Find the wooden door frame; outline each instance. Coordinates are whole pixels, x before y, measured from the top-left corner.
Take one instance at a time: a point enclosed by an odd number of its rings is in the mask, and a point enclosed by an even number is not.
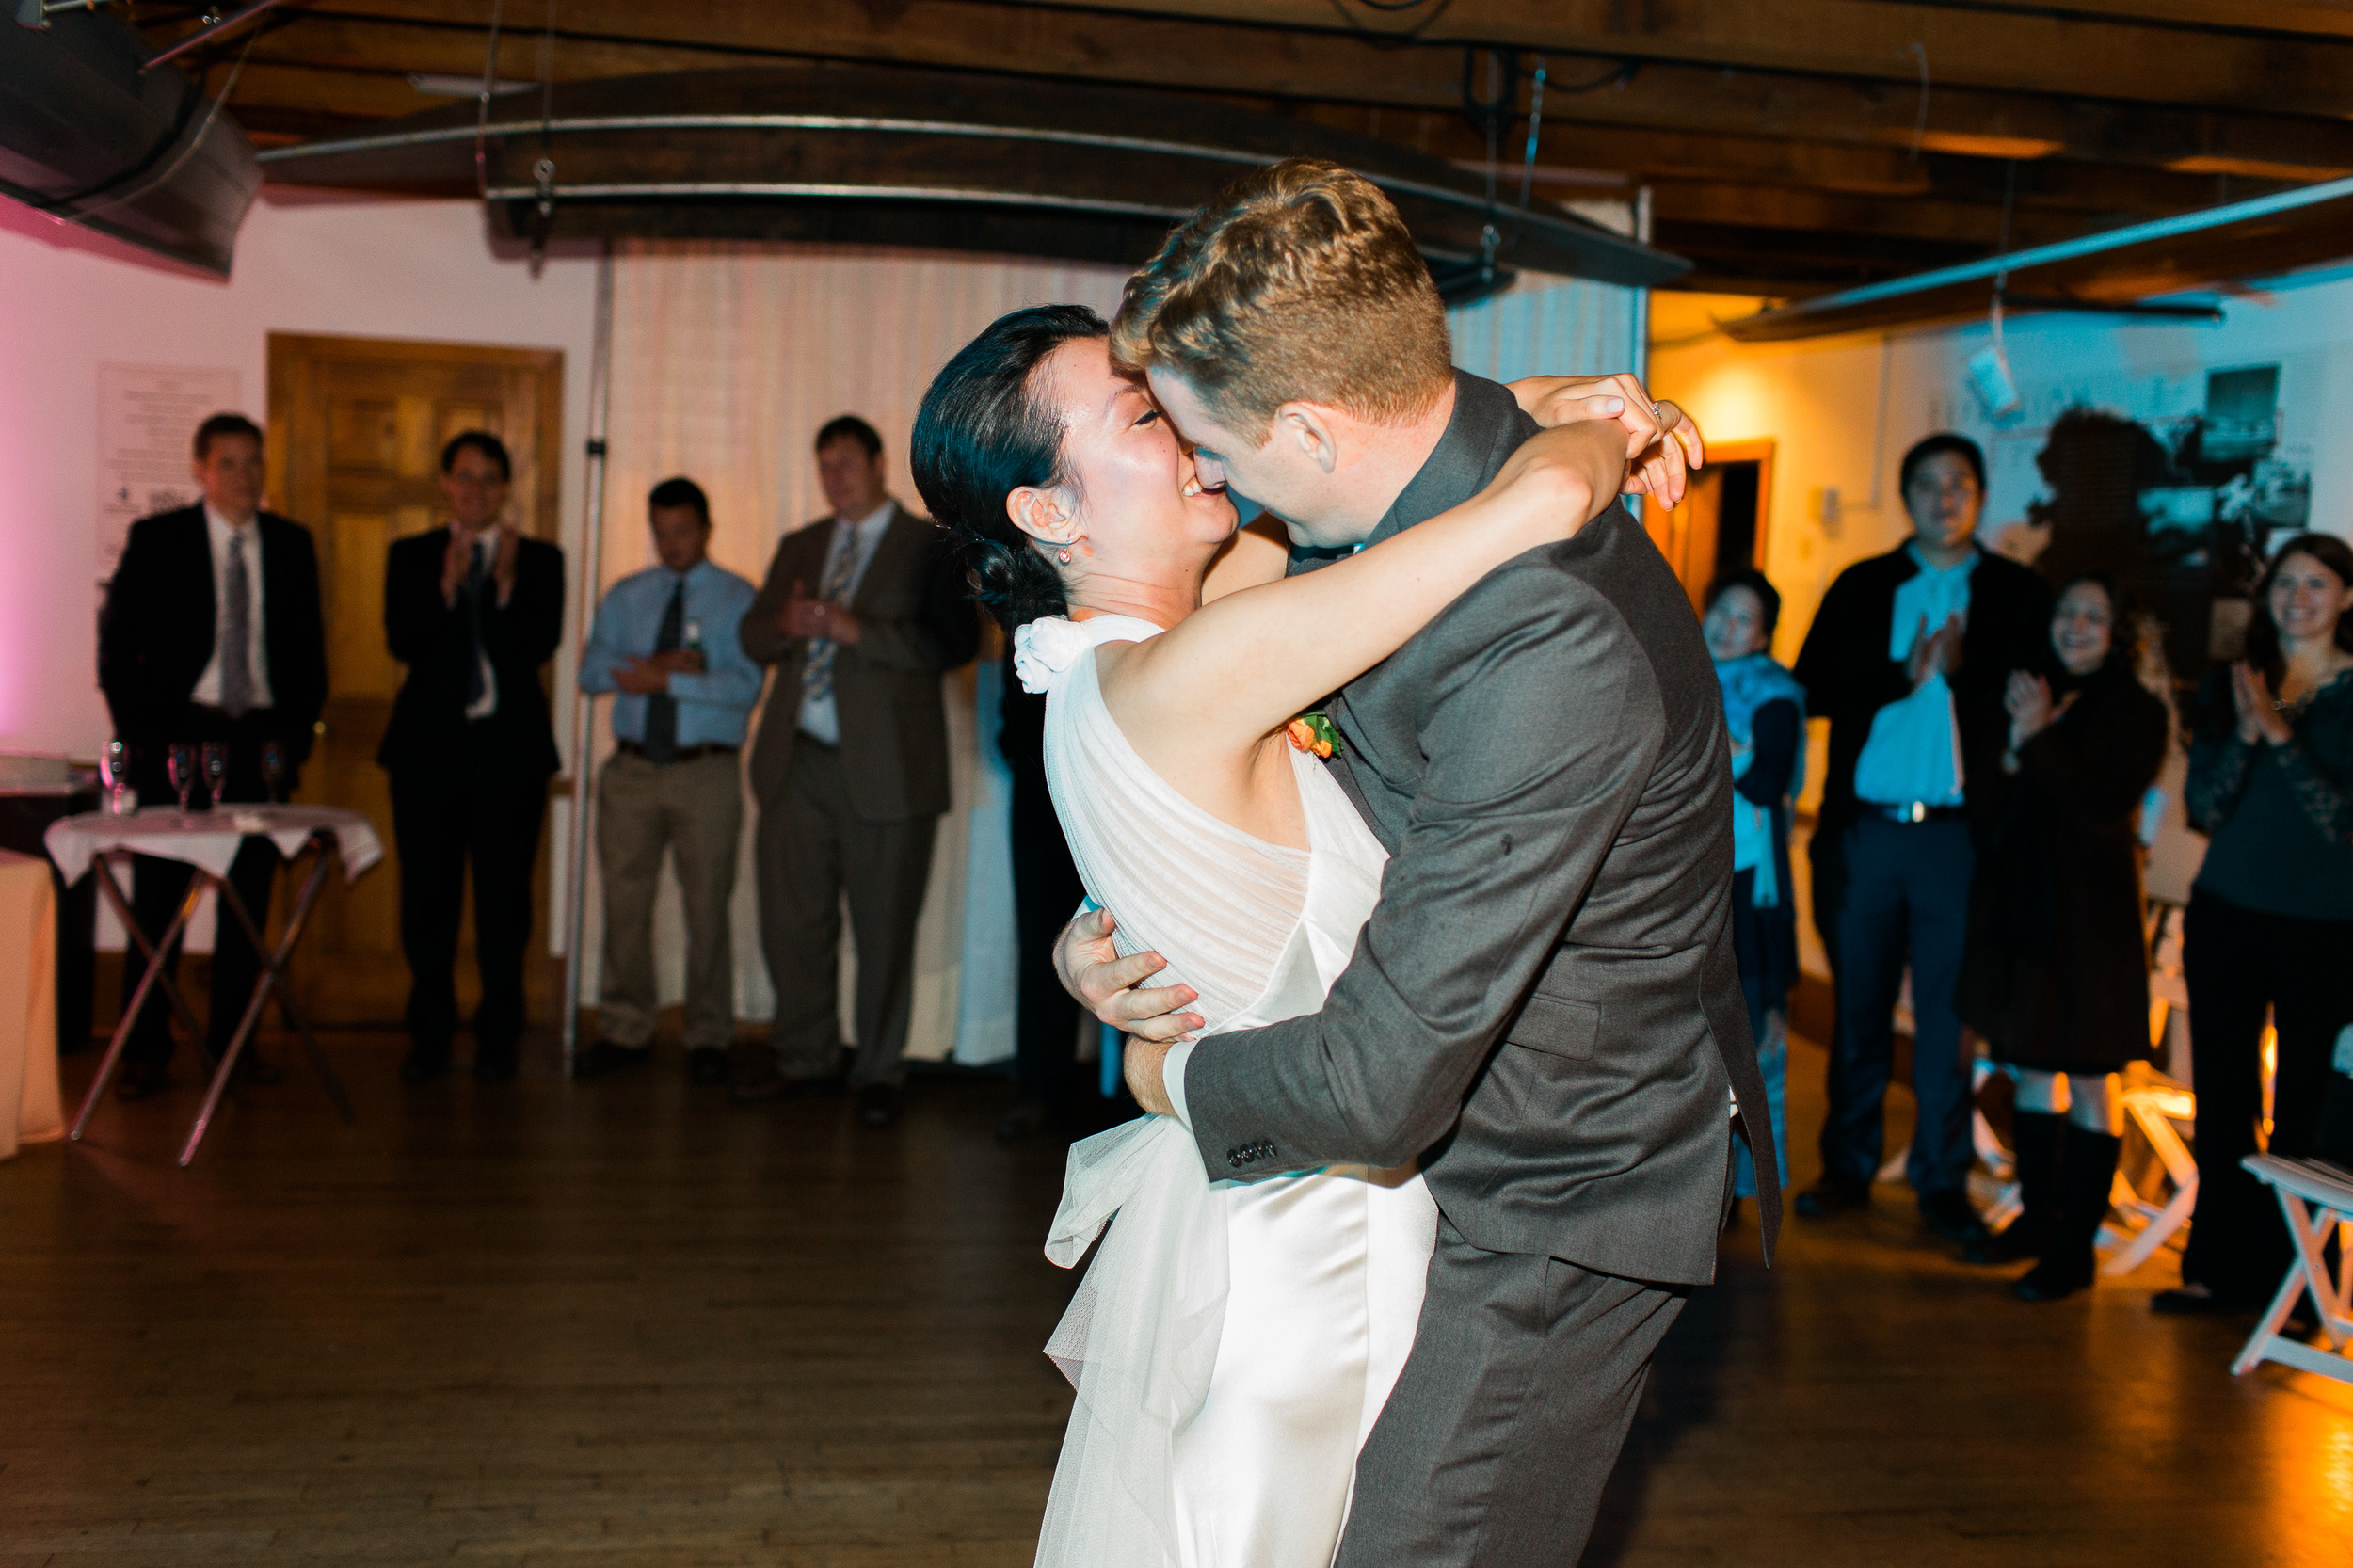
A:
[[[1771,492],[1776,442],[1775,438],[1763,438],[1735,442],[1710,443],[1706,455],[1708,466],[1753,461],[1759,466],[1755,525],[1753,546],[1753,567],[1760,572],[1765,572],[1769,559],[1769,548]]]

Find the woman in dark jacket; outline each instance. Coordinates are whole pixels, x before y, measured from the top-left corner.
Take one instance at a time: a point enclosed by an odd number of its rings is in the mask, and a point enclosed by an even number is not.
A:
[[[2281,545],[2255,593],[2244,661],[2210,677],[2190,757],[2185,801],[2192,824],[2212,835],[2186,911],[2184,957],[2196,1053],[2198,1199],[2178,1289],[2160,1293],[2152,1304],[2166,1313],[2259,1309],[2274,1293],[2294,1254],[2274,1200],[2239,1163],[2255,1149],[2254,1126],[2262,1112],[2260,1052],[2266,1010],[2278,1029],[2270,1151],[2301,1158],[2315,1154],[2333,1051],[2353,1013],[2353,550],[2330,535],[2302,534]]]
[[[2041,1259],[2014,1288],[2025,1301],[2057,1300],[2092,1283],[2095,1236],[2106,1210],[2120,1147],[2119,1069],[2149,1055],[2149,1000],[2137,811],[2162,766],[2171,729],[2166,704],[2138,682],[2129,614],[2110,578],[2085,572],[2064,584],[2052,617],[2051,639],[2062,671],[2054,681],[2022,671],[2009,677],[2010,745],[2002,761],[2017,781],[1993,839],[1978,860],[1960,998],[1961,1016],[2017,1080],[2014,1148],[2025,1209],[2009,1229],[1970,1250],[1973,1262]]]

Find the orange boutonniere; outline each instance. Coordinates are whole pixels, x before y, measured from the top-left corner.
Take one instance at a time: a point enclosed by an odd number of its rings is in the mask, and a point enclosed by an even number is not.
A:
[[[1340,736],[1328,715],[1321,711],[1313,711],[1289,721],[1285,732],[1291,745],[1299,750],[1310,753],[1321,759],[1329,759],[1341,749]]]

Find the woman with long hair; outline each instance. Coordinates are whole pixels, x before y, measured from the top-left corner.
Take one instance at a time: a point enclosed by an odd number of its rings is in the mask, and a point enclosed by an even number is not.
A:
[[[2111,577],[2099,571],[2078,573],[2061,587],[2049,632],[2059,672],[2053,680],[2015,671],[2006,695],[2012,728],[2004,763],[2017,783],[1977,863],[1960,995],[1961,1015],[2016,1080],[2013,1142],[2024,1211],[2006,1230],[1968,1249],[1972,1262],[2041,1261],[2013,1288],[2024,1301],[2057,1300],[2092,1283],[2097,1230],[2106,1212],[2121,1144],[2121,1068],[2149,1055],[2147,963],[2137,811],[2162,767],[2171,732],[2168,706],[2140,683],[2133,611]]]
[[[2255,590],[2244,658],[2208,678],[2191,753],[2185,798],[2191,823],[2212,836],[2186,913],[2184,957],[2196,1053],[2198,1201],[2182,1265],[2183,1286],[2154,1298],[2157,1311],[2175,1313],[2259,1309],[2276,1289],[2294,1250],[2272,1199],[2239,1162],[2256,1149],[2255,1128],[2263,1108],[2260,1053],[2267,1011],[2278,1034],[2269,1149],[2294,1157],[2313,1154],[2337,1035],[2353,1015],[2353,550],[2332,536],[2306,532],[2281,545]]]

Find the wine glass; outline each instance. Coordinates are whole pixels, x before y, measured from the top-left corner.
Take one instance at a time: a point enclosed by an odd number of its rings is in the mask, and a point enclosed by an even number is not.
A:
[[[288,757],[282,741],[273,738],[264,741],[261,752],[261,766],[269,801],[273,805],[282,803],[282,789],[288,769]]]
[[[229,763],[229,745],[225,741],[208,740],[202,744],[200,755],[201,774],[209,795],[208,807],[216,807],[221,803]]]
[[[102,778],[107,789],[107,810],[113,814],[121,814],[128,787],[129,768],[129,751],[125,742],[118,737],[109,740],[103,750],[100,761]]]
[[[168,744],[167,769],[170,784],[177,792],[180,812],[184,817],[188,813],[190,795],[197,779],[197,747],[190,742],[175,742]]]

